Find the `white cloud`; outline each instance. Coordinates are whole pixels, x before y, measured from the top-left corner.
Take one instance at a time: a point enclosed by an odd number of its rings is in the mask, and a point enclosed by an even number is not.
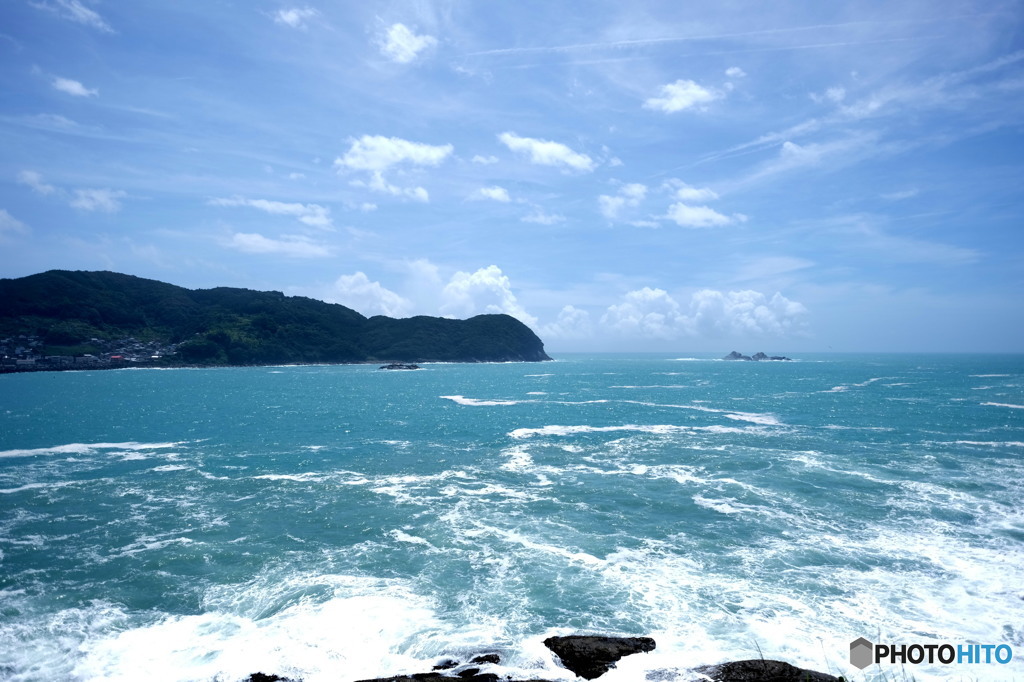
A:
[[[565,217],[558,214],[546,214],[540,207],[534,206],[532,212],[521,218],[521,222],[535,223],[545,225],[553,225],[565,221]]]
[[[730,78],[744,78],[747,74],[740,68],[735,66],[728,68],[725,72],[726,76]]]
[[[384,178],[383,172],[397,165],[428,166],[437,166],[453,153],[452,144],[435,145],[413,142],[399,138],[365,135],[353,141],[344,156],[336,158],[334,164],[339,171],[344,169],[369,171],[370,175],[368,180],[354,180],[349,184],[396,196],[402,196],[424,202],[429,201],[429,195],[426,189],[422,187],[402,188],[392,184]]]
[[[475,155],[471,158],[472,163],[483,165],[490,165],[498,163],[499,159],[494,156],[487,156]]]
[[[71,207],[87,211],[101,211],[111,213],[117,212],[122,207],[118,200],[127,196],[126,192],[105,188],[96,189],[79,189],[74,191],[74,197],[70,203]]]
[[[720,213],[706,206],[693,206],[679,202],[671,205],[665,217],[684,227],[693,227],[698,228],[723,226],[738,220],[742,221],[746,218],[738,215],[730,217]]]
[[[470,198],[473,199],[487,199],[505,203],[510,202],[511,198],[507,190],[499,186],[492,186],[478,189]]]
[[[622,186],[616,195],[599,195],[598,200],[599,209],[604,217],[610,221],[617,220],[622,209],[629,207],[637,207],[645,198],[647,191],[647,187],[639,183],[632,183]]]
[[[677,302],[664,290],[645,287],[626,294],[622,303],[610,306],[601,319],[601,324],[610,330],[628,336],[664,338],[675,338],[685,326],[685,319],[681,314]]]
[[[42,195],[48,195],[54,193],[57,189],[55,186],[45,183],[42,178],[41,174],[35,171],[25,170],[19,173],[16,180],[21,184],[27,185],[36,192]]]
[[[846,96],[846,90],[842,87],[833,87],[827,89],[824,94],[812,93],[810,94],[810,98],[817,103],[821,103],[827,101],[838,104],[842,102]]]
[[[113,30],[97,12],[86,7],[78,0],[53,0],[53,2],[29,2],[32,6],[58,14],[62,18],[107,32],[113,32]]]
[[[335,160],[335,166],[356,170],[383,171],[402,163],[425,166],[437,166],[453,152],[452,144],[434,145],[413,142],[399,138],[365,135],[360,138],[352,141],[350,148],[344,156]]]
[[[57,77],[52,82],[52,86],[56,89],[71,95],[85,97],[98,95],[98,90],[86,88],[82,83],[74,80]]]
[[[380,49],[382,54],[389,59],[398,63],[408,63],[413,61],[424,51],[438,44],[437,39],[429,35],[417,35],[402,23],[396,23],[389,27],[380,42]]]
[[[295,217],[304,224],[322,229],[332,229],[333,225],[328,208],[315,204],[288,203],[261,199],[248,199],[238,196],[229,198],[216,198],[208,201],[208,205],[228,207],[251,207],[275,215],[287,215]]]
[[[556,142],[519,136],[513,132],[504,132],[497,138],[512,151],[526,154],[529,158],[530,162],[538,165],[563,166],[577,171],[590,172],[594,170],[596,163],[588,156],[574,151],[566,145]]]
[[[778,293],[769,298],[760,292],[749,290],[724,292],[708,289],[699,291],[692,295],[688,310],[684,312],[678,302],[664,290],[646,287],[627,293],[620,304],[610,306],[601,319],[602,326],[611,332],[626,336],[669,339],[691,336],[781,336],[802,331],[807,310],[801,303],[790,300]]]
[[[724,292],[706,289],[693,294],[690,307],[692,320],[697,329],[704,333],[719,333],[727,335],[783,335],[801,330],[807,310],[801,303],[789,300],[777,292],[770,299],[762,293],[750,290]]]
[[[471,273],[460,271],[455,273],[441,292],[442,303],[440,310],[442,314],[463,317],[486,313],[504,313],[515,317],[529,326],[536,326],[536,318],[526,312],[512,292],[509,279],[495,264]]]
[[[661,96],[647,99],[644,104],[644,108],[654,109],[668,113],[673,113],[695,107],[699,108],[723,96],[719,93],[703,87],[691,80],[678,80],[673,83],[667,84],[661,87]]]
[[[351,275],[342,275],[336,281],[331,291],[329,300],[349,307],[367,316],[380,314],[392,317],[405,317],[411,314],[412,302],[389,290],[376,281],[371,281],[363,272],[359,271]]]
[[[304,27],[307,21],[319,15],[319,13],[316,9],[308,7],[281,9],[274,14],[274,22],[294,28]]]
[[[306,258],[326,257],[332,255],[330,249],[323,245],[314,242],[308,238],[300,235],[284,235],[282,239],[269,238],[257,233],[235,233],[225,245],[246,253],[257,254],[277,254],[291,257]]]
[[[0,209],[0,240],[9,235],[22,235],[29,233],[29,228],[23,223],[12,216],[5,209]]]
[[[691,186],[681,180],[675,179],[670,179],[662,186],[673,191],[674,197],[681,201],[712,201],[718,199],[719,195],[709,188],[700,188]]]
[[[353,186],[365,188],[394,196],[406,197],[412,199],[423,202],[429,202],[429,194],[425,188],[421,187],[411,187],[403,188],[392,184],[385,179],[381,171],[375,171],[370,174],[370,178],[368,181],[360,180],[354,180],[349,183]]]
[[[561,309],[555,322],[541,327],[540,333],[545,339],[549,338],[562,340],[569,339],[591,339],[595,330],[588,311],[576,308],[571,305],[566,305]]]

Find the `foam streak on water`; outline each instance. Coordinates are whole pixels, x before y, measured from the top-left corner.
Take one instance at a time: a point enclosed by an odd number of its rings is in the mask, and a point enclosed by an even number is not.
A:
[[[421,372],[388,375],[363,366],[282,367],[180,372],[83,372],[3,376],[0,394],[0,680],[240,680],[259,670],[313,682],[423,672],[443,658],[499,651],[503,663],[488,670],[520,678],[574,679],[540,643],[547,635],[589,632],[656,637],[656,652],[626,659],[602,680],[683,679],[691,666],[764,655],[859,680],[893,679],[894,669],[855,670],[848,665],[848,643],[861,635],[878,642],[1008,644],[1015,652],[1011,665],[992,669],[907,668],[917,680],[1024,677],[1024,457],[1024,358],[989,356],[811,356],[792,363],[733,363],[678,356],[570,356],[548,364],[431,365]]]

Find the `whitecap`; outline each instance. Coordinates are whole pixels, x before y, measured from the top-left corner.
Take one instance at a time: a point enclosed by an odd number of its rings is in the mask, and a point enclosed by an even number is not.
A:
[[[509,406],[529,401],[505,400],[490,400],[467,398],[461,395],[447,395],[438,397],[451,400],[458,404],[466,406]]]
[[[986,406],[990,406],[1005,407],[1015,409],[1024,409],[1024,405],[1012,404],[1007,403],[989,402],[984,402],[980,404]]]

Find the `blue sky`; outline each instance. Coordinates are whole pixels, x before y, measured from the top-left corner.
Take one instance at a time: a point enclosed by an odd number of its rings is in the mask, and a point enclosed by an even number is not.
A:
[[[1024,5],[1021,1],[675,2],[236,2],[228,0],[4,0],[0,16],[0,277],[18,277],[50,269],[114,270],[194,288],[224,286],[270,289],[342,303],[365,314],[466,316],[499,310],[518,316],[542,336],[549,350],[798,351],[824,350],[1023,351],[1024,343]]]

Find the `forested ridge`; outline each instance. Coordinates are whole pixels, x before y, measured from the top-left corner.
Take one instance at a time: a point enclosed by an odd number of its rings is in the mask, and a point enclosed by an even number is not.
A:
[[[16,279],[0,279],[0,338],[34,334],[52,354],[89,348],[93,339],[110,340],[129,338],[175,345],[175,357],[164,361],[194,364],[244,364],[388,361],[548,361],[541,340],[521,322],[505,314],[481,315],[465,320],[420,316],[402,319],[377,316],[368,318],[345,306],[278,292],[223,287],[193,290],[158,281],[113,272],[53,271]]]

